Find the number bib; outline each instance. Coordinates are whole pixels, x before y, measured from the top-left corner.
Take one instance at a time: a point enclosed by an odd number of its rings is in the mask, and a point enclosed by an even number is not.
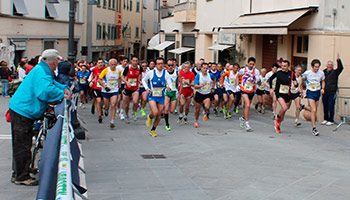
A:
[[[275,78],[272,82],[272,88],[275,88],[276,84],[276,80]]]
[[[107,85],[109,88],[113,88],[117,87],[117,79],[110,79],[112,80],[108,80]]]
[[[188,79],[183,79],[183,87],[190,87],[190,80]]]
[[[287,85],[280,85],[279,92],[281,94],[288,94],[289,90],[289,86]]]
[[[261,85],[260,85],[259,89],[262,90],[266,89],[265,88],[265,85],[263,84]]]
[[[310,83],[309,86],[310,91],[318,91],[320,87],[320,84],[318,83]]]
[[[86,84],[88,82],[84,79],[80,79],[80,84]]]
[[[229,79],[229,84],[231,85],[235,85],[236,83],[236,79],[232,78]]]
[[[163,94],[163,88],[153,88],[152,91],[152,96],[157,97],[161,97]]]
[[[172,81],[172,85],[173,89],[176,89],[176,82],[174,81]]]
[[[95,86],[99,87],[103,87],[102,86],[97,80],[97,85]]]
[[[208,91],[210,87],[210,84],[209,83],[205,83],[207,84],[200,89],[202,91]]]
[[[128,78],[128,82],[132,85],[130,86],[133,87],[137,85],[137,79],[135,78],[131,78],[129,80]]]
[[[254,84],[252,83],[245,83],[244,86],[244,90],[249,91],[253,91]]]

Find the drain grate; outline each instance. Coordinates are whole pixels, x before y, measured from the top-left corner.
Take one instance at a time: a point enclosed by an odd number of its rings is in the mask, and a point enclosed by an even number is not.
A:
[[[167,159],[165,158],[167,157],[162,154],[148,154],[144,155],[142,155],[140,156],[144,159]]]

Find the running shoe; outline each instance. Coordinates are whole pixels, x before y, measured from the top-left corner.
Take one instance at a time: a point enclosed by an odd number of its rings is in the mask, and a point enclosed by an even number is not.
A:
[[[263,105],[261,108],[261,113],[264,114],[265,114],[265,107]]]
[[[184,117],[184,124],[187,124],[188,123],[187,118],[188,117]]]
[[[247,132],[252,132],[253,130],[250,126],[250,125],[246,123],[245,128]]]
[[[81,101],[79,104],[79,108],[82,108],[83,104]]]
[[[225,105],[223,108],[223,112],[226,112],[227,110]]]
[[[170,124],[169,126],[165,126],[165,128],[167,131],[171,131],[171,129]]]
[[[141,109],[142,117],[145,117],[146,115],[145,111],[142,107]]]
[[[95,106],[93,104],[91,107],[91,114],[95,114]]]
[[[207,115],[205,114],[203,118],[203,121],[207,121],[208,119]]]
[[[217,117],[218,116],[218,112],[217,109],[214,109],[214,116]]]
[[[235,110],[236,114],[240,113],[239,112],[239,110],[238,105]]]
[[[299,111],[302,111],[305,107],[306,106],[302,103],[300,103]]]
[[[274,120],[274,128],[277,134],[278,132],[280,134],[281,133],[280,126],[280,119],[277,115],[275,122]]]
[[[296,119],[294,125],[296,127],[300,126],[302,124],[297,120],[299,119]]]
[[[178,111],[177,110],[176,108],[174,111],[174,112],[176,115]]]
[[[156,130],[152,130],[151,129],[150,134],[152,137],[157,137],[157,135],[155,131]]]
[[[179,118],[177,122],[179,124],[183,123],[182,122],[182,118]]]
[[[321,122],[321,125],[326,125],[328,121],[326,120],[325,120]]]
[[[336,123],[332,122],[328,121],[325,125],[327,126],[331,126],[335,124]]]
[[[227,116],[228,118],[232,118],[232,116],[231,112],[227,112]]]
[[[120,113],[120,119],[123,120],[125,119],[125,117],[123,113]]]
[[[319,134],[318,130],[315,128],[313,128],[312,133],[314,136],[318,136]]]
[[[101,115],[100,117],[99,115],[98,122],[101,123],[102,123],[103,120]]]
[[[227,119],[228,119],[228,113],[226,112],[224,112],[224,118]]]
[[[194,127],[197,128],[199,127],[199,124],[197,120],[194,124]]]
[[[106,116],[108,116],[108,111],[109,110],[105,109],[104,114]]]
[[[83,109],[85,109],[85,104],[83,103],[81,107]]]
[[[133,116],[133,120],[136,121],[137,121],[138,115],[138,113],[136,112],[132,114]]]
[[[239,118],[240,124],[241,129],[242,128],[246,128],[245,125],[245,119],[242,117]]]
[[[115,126],[114,122],[111,122],[110,124],[110,128],[115,128]]]
[[[152,125],[152,120],[148,115],[146,122],[146,126],[151,127]]]

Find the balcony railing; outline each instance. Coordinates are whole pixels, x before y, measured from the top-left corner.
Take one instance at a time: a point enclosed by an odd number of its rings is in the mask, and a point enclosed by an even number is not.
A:
[[[188,10],[196,10],[196,1],[190,1],[186,2],[183,2],[175,5],[174,11],[177,12]]]

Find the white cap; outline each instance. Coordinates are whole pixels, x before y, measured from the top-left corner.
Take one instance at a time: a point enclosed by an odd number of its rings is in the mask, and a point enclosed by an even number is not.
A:
[[[57,50],[53,49],[48,49],[44,51],[43,52],[41,56],[41,60],[47,61],[49,60],[58,59],[62,59],[62,58],[59,54]]]

